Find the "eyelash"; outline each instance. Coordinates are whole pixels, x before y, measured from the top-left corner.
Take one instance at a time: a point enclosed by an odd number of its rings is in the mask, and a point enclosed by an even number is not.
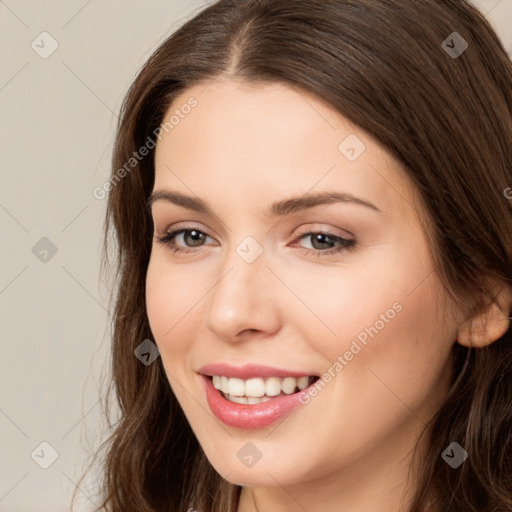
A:
[[[356,244],[355,240],[343,238],[328,232],[305,230],[297,235],[296,241],[297,240],[314,235],[323,235],[329,237],[334,242],[340,242],[341,244],[330,249],[324,250],[301,248],[303,253],[309,255],[314,255],[318,257],[325,255],[332,255],[346,251],[350,251],[354,249]],[[196,250],[192,248],[182,248],[176,245],[173,239],[180,234],[187,233],[194,231],[203,235],[208,236],[206,233],[195,228],[190,227],[188,228],[180,228],[180,229],[164,233],[162,236],[156,236],[156,241],[170,248],[175,253],[186,254],[196,252]]]

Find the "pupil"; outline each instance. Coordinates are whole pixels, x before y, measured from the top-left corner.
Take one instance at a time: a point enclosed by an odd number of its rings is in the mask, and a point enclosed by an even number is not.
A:
[[[329,236],[328,235],[322,234],[318,234],[314,237],[313,238],[314,242],[318,242],[320,244],[329,244],[329,241],[324,240],[329,238]],[[313,243],[313,246],[315,246],[315,243]],[[326,247],[320,247],[321,249]]]
[[[190,231],[189,236],[193,243],[190,245],[200,245],[202,234],[195,230],[191,230],[193,231]],[[200,243],[195,243],[198,242]]]

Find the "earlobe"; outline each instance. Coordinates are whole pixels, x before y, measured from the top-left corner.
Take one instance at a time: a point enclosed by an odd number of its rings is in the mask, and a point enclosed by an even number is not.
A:
[[[489,345],[503,336],[508,330],[512,328],[511,312],[512,304],[512,288],[509,286],[504,286],[496,296],[496,300],[492,302],[486,309],[467,319],[459,326],[457,333],[457,341],[463,346],[479,348]]]

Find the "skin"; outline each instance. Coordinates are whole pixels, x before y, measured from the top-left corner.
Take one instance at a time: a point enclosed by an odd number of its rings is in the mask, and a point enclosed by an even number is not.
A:
[[[433,269],[428,245],[419,224],[420,202],[403,168],[375,139],[314,97],[277,83],[256,86],[226,79],[191,88],[175,99],[166,117],[193,96],[199,104],[157,143],[154,191],[171,190],[203,199],[216,215],[208,216],[159,199],[151,205],[156,237],[184,226],[207,234],[199,247],[190,236],[178,235],[173,242],[191,253],[176,253],[155,238],[147,275],[147,313],[169,382],[212,466],[228,480],[244,487],[238,511],[306,511],[395,512],[410,500],[416,480],[413,474],[406,486],[412,450],[421,430],[447,390],[451,374],[451,349],[456,340],[467,342],[472,332],[461,333],[462,317],[441,286]],[[309,403],[296,409],[281,422],[258,430],[240,430],[223,425],[211,413],[197,372],[205,363],[261,364],[321,375],[350,348],[352,341],[398,302],[402,308]],[[273,201],[329,190],[349,193],[373,203],[381,212],[353,203],[332,203],[272,219],[265,211]],[[300,236],[299,229],[355,240],[355,248],[318,256],[338,243],[332,239],[319,246],[311,236]],[[350,133],[365,143],[366,150],[352,163],[337,148]],[[235,250],[248,235],[257,240],[264,252],[252,263],[245,262]],[[257,464],[248,469],[236,454],[249,441],[263,454]]]

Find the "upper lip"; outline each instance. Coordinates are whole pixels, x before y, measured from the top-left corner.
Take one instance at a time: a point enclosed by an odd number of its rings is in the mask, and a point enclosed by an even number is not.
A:
[[[248,364],[241,366],[235,366],[225,363],[214,363],[203,366],[198,372],[206,376],[212,376],[214,375],[238,378],[245,380],[252,378],[277,377],[292,377],[299,378],[305,376],[317,376],[314,372],[293,371],[286,369],[253,364]]]

